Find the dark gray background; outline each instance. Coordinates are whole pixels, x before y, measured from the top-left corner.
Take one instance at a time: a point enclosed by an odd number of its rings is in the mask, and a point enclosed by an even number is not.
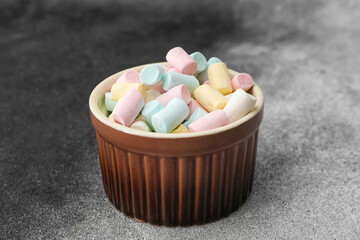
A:
[[[275,239],[303,238],[326,239],[357,239],[360,233],[360,163],[359,150],[360,108],[360,1],[339,1],[331,0],[317,1],[244,0],[234,1],[185,1],[169,3],[165,1],[125,1],[117,0],[95,1],[33,1],[3,0],[0,4],[0,110],[1,117],[0,176],[0,239],[110,239],[114,238],[135,239]],[[107,199],[103,189],[95,135],[89,119],[88,98],[92,89],[107,76],[128,67],[151,62],[164,61],[166,52],[178,44],[190,53],[199,50],[209,57],[216,55],[237,71],[250,73],[265,93],[265,114],[259,137],[257,164],[252,195],[243,207],[226,218],[214,223],[188,228],[169,228],[140,223],[115,210]]]

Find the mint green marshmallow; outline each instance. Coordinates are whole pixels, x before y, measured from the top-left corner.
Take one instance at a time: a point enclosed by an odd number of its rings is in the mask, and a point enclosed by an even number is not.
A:
[[[105,93],[105,103],[106,109],[111,112],[112,112],[115,107],[115,106],[117,102],[118,101],[112,101],[111,98],[111,94],[112,93],[109,92]]]
[[[164,74],[162,78],[162,86],[165,91],[167,91],[172,88],[177,86],[183,84],[187,86],[191,93],[193,93],[196,88],[200,86],[199,82],[195,77],[191,75],[187,75],[175,72],[168,72]]]
[[[152,116],[164,108],[164,106],[157,100],[153,100],[149,102],[148,102],[144,107],[141,113],[143,117],[144,117],[146,121],[152,129],[154,129],[152,125],[151,120]]]
[[[188,106],[185,101],[180,98],[174,98],[166,105],[167,106],[152,116],[151,121],[155,131],[159,133],[168,133],[172,131],[187,117],[189,113],[189,109]]]
[[[204,109],[200,108],[197,108],[192,114],[189,119],[189,120],[184,123],[183,125],[187,127],[187,129],[189,125],[193,122],[206,115],[207,113]]]
[[[196,60],[197,66],[197,72],[202,72],[206,67],[207,61],[205,57],[202,53],[198,52],[193,52],[195,53],[190,54],[190,58],[191,56],[195,62]]]
[[[144,67],[140,73],[140,81],[146,85],[153,86],[159,83],[161,80],[162,75],[165,73],[165,69],[163,65],[157,64],[152,64],[145,67]]]
[[[211,65],[213,64],[222,62],[223,61],[216,57],[211,57],[208,61],[206,65],[207,70],[210,66]]]

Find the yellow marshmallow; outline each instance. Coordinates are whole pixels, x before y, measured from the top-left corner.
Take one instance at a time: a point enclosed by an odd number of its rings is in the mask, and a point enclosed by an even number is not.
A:
[[[134,89],[138,91],[142,94],[142,95],[145,100],[145,87],[143,83],[134,83],[122,82],[118,82],[114,84],[111,89],[111,100],[114,101],[118,101],[121,97],[125,96],[129,89]]]
[[[115,122],[113,117],[112,112],[108,117],[109,120],[113,122]]]
[[[182,124],[181,124],[177,126],[171,133],[189,133],[190,131]]]
[[[204,84],[195,89],[194,94],[196,100],[206,109],[210,112],[219,109],[223,109],[227,102],[227,100],[224,95],[221,94],[221,93],[211,86],[206,84]]]
[[[151,101],[156,99],[157,97],[161,95],[161,94],[158,90],[154,89],[150,89],[146,91],[145,96],[145,104]]]
[[[208,75],[210,83],[210,85],[224,95],[226,95],[232,93],[232,88],[230,76],[227,67],[225,63],[222,62],[211,64],[208,70]]]

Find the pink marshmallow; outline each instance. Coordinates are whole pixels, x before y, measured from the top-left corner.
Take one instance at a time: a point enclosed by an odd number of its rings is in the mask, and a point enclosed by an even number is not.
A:
[[[220,127],[228,124],[230,122],[229,121],[226,114],[223,110],[216,110],[209,113],[195,121],[188,126],[190,132],[196,132],[208,130]]]
[[[195,74],[197,71],[197,65],[196,61],[192,58],[190,56],[183,48],[179,47],[175,47],[168,52],[166,56],[166,60],[170,63],[170,65],[174,67],[184,74],[191,75]]]
[[[157,100],[164,106],[166,106],[172,99],[177,97],[183,99],[188,105],[191,101],[191,94],[188,88],[183,84],[182,84],[170,89],[170,90],[165,93],[157,97],[156,100]]]
[[[208,80],[204,81],[203,84],[205,84],[210,85],[210,81]]]
[[[253,79],[249,74],[245,73],[238,73],[240,74],[236,74],[231,81],[232,86],[234,93],[238,88],[245,90],[243,91],[247,91],[253,86],[254,82]]]
[[[196,100],[192,99],[191,100],[189,104],[188,103],[189,110],[189,114],[186,120],[188,120],[192,114],[196,109],[201,108],[205,111],[208,112],[208,111],[201,106]]]
[[[156,85],[151,87],[153,88],[151,89],[154,89],[160,92],[161,93],[165,93],[166,92],[162,87],[162,82],[160,82]]]
[[[112,114],[115,121],[116,122],[122,125],[127,126],[129,127],[133,122],[136,118],[137,116],[144,106],[144,100],[141,94],[141,93],[134,89],[129,89],[125,96],[119,99],[118,103],[116,105]]]
[[[128,70],[118,78],[116,82],[120,82],[135,83],[141,83],[140,79],[140,75],[137,71],[133,70]]]
[[[176,72],[180,73],[182,72],[174,67],[170,66],[167,70],[166,72]]]

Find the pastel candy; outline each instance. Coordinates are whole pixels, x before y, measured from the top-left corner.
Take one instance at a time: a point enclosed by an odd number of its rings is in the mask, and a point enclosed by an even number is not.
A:
[[[144,118],[148,124],[149,124],[151,128],[153,128],[151,120],[152,116],[164,108],[164,106],[157,100],[153,100],[146,104],[141,113]]]
[[[117,101],[112,101],[111,98],[111,94],[112,93],[109,92],[105,93],[105,105],[108,111],[112,112],[114,108],[117,103]]]
[[[144,100],[140,92],[134,89],[129,89],[126,94],[126,95],[121,98],[116,105],[112,114],[115,121],[116,122],[122,125],[126,126],[130,126],[144,106]]]
[[[209,67],[213,64],[222,62],[222,60],[216,57],[212,57],[208,60],[207,65],[207,67]]]
[[[253,79],[249,74],[245,73],[238,73],[240,74],[236,74],[231,81],[232,87],[234,91],[240,88],[241,89],[245,90],[243,91],[247,91],[253,86],[254,82]]]
[[[115,121],[112,114],[111,113],[108,117],[109,120],[113,122],[115,122]]]
[[[205,84],[210,85],[210,81],[208,80],[204,81],[203,84]]]
[[[171,133],[188,133],[190,132],[187,127],[186,127],[182,124],[178,125]]]
[[[233,94],[234,93],[230,93],[230,94],[225,95],[225,98],[229,101]]]
[[[163,89],[167,91],[172,88],[182,84],[186,85],[189,89],[192,94],[196,88],[200,85],[198,79],[197,81],[196,77],[179,73],[175,72],[168,72],[164,74],[162,78],[162,85]]]
[[[229,121],[226,114],[223,110],[216,110],[212,112],[211,112],[200,118],[195,121],[188,126],[190,132],[196,132],[208,130],[220,127],[228,124],[230,122]]]
[[[111,98],[113,101],[117,101],[118,100],[126,94],[129,90],[130,89],[134,89],[141,93],[145,99],[145,92],[146,90],[143,83],[133,83],[119,82],[114,84],[113,85],[111,89]]]
[[[146,91],[145,94],[145,104],[146,104],[151,101],[156,99],[157,97],[161,95],[161,94],[158,90],[154,89],[150,89]]]
[[[150,132],[151,132],[151,128],[149,126],[143,118],[139,118],[137,119],[131,124],[130,128],[136,129],[141,131]]]
[[[129,70],[127,71],[118,78],[116,82],[120,82],[135,83],[140,83],[140,76],[138,72],[134,70]]]
[[[156,132],[164,133],[168,133],[175,129],[187,116],[189,112],[189,109],[185,101],[180,98],[174,98],[168,103],[166,107],[158,112],[152,116],[151,120],[153,127],[154,128]]]
[[[195,90],[194,94],[195,98],[206,110],[210,111],[210,112],[215,110],[224,108],[227,102],[227,100],[224,95],[223,95],[218,91],[211,86],[204,84],[203,84]]]
[[[226,114],[230,122],[233,122],[243,117],[255,106],[256,102],[256,98],[253,96],[247,93],[243,90],[241,89],[237,89],[233,94],[229,101],[223,110]]]
[[[194,59],[195,62],[196,60],[197,66],[197,72],[202,72],[206,67],[207,61],[205,57],[202,53],[198,52],[195,52],[189,55]]]
[[[189,90],[186,86],[182,84],[170,89],[170,90],[163,94],[157,97],[156,100],[157,100],[164,106],[165,106],[174,98],[179,98],[183,99],[188,105],[191,101],[191,95]]]
[[[197,65],[196,61],[194,61],[184,49],[180,47],[176,47],[168,51],[166,56],[166,60],[174,67],[184,74],[191,75],[195,74],[197,70]]]
[[[209,59],[206,64],[206,68],[200,73],[196,76],[200,83],[204,83],[208,78],[208,70],[209,68],[212,64],[222,62],[219,58],[215,57],[213,57]]]
[[[161,94],[166,92],[162,87],[162,82],[160,81],[159,83],[153,86],[149,86],[145,85],[146,90],[153,89],[159,91]]]
[[[222,63],[215,63],[210,66],[208,70],[208,75],[210,83],[210,85],[220,92],[221,93],[225,95],[230,93],[233,91],[232,88],[230,77],[227,67],[225,63],[221,62]]]
[[[189,104],[188,103],[189,110],[189,114],[187,118],[187,121],[193,113],[199,108],[204,109],[202,110],[206,111],[196,100],[192,99],[191,100]]]
[[[148,65],[144,67],[142,71],[140,73],[140,81],[146,85],[153,86],[159,83],[161,80],[162,75],[165,73],[165,69],[163,65],[157,64],[151,64],[153,65]]]
[[[189,119],[189,120],[184,123],[184,126],[187,127],[193,122],[206,115],[209,112],[207,112],[201,108],[198,108],[197,110],[192,113]]]
[[[166,72],[177,72],[181,73],[180,70],[179,70],[174,67],[170,65],[170,67],[169,65],[166,69]]]

